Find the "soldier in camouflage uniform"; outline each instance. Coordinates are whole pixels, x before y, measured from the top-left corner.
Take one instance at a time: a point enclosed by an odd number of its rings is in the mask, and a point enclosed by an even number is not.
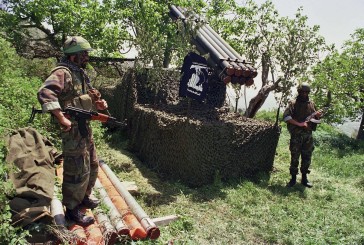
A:
[[[64,44],[63,51],[65,55],[57,66],[46,80],[38,92],[38,99],[42,106],[44,112],[50,111],[61,126],[62,147],[64,159],[64,166],[62,190],[63,198],[62,202],[66,207],[66,216],[84,226],[88,225],[94,222],[94,218],[87,216],[81,212],[81,207],[91,208],[95,208],[100,201],[90,198],[90,195],[98,174],[98,161],[91,128],[88,121],[87,123],[88,135],[83,138],[80,134],[77,121],[71,119],[67,119],[62,112],[65,107],[71,106],[87,110],[103,110],[107,109],[107,105],[106,101],[100,99],[96,101],[91,95],[95,93],[95,89],[92,88],[88,77],[84,70],[89,59],[88,52],[92,50],[88,41],[81,37],[75,36],[67,39]]]
[[[301,83],[298,88],[298,95],[296,99],[290,102],[283,115],[283,118],[286,123],[291,136],[289,149],[290,149],[291,154],[290,173],[292,177],[287,186],[292,188],[296,183],[296,176],[298,173],[299,159],[301,156],[301,164],[300,171],[302,175],[301,183],[305,186],[311,188],[313,185],[308,181],[307,176],[310,172],[309,168],[311,163],[311,158],[314,148],[312,133],[316,128],[316,124],[306,121],[307,117],[314,113],[316,113],[315,117],[320,118],[321,116],[321,112],[316,110],[314,103],[309,100],[310,86],[306,83]]]

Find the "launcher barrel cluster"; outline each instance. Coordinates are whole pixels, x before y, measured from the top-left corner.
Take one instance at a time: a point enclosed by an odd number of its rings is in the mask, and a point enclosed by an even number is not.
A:
[[[254,83],[254,79],[257,75],[257,70],[247,62],[217,33],[206,23],[202,22],[198,27],[197,24],[200,20],[199,16],[193,14],[193,16],[184,9],[174,5],[170,5],[170,17],[174,20],[180,20],[186,24],[191,24],[197,28],[196,35],[191,38],[191,44],[195,45],[197,50],[201,54],[209,54],[207,61],[209,65],[219,74],[219,78],[226,84],[230,82],[234,84],[239,84],[249,86]]]

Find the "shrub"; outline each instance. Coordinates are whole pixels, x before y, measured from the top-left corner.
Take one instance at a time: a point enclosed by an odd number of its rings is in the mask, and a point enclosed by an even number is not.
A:
[[[19,57],[9,43],[0,38],[0,92],[0,172],[0,187],[2,191],[0,193],[0,238],[1,244],[26,244],[25,238],[30,234],[22,229],[11,226],[11,217],[10,208],[8,204],[8,198],[11,197],[13,190],[11,182],[6,181],[8,170],[5,163],[6,151],[4,136],[12,130],[29,126],[28,121],[31,112],[32,106],[38,104],[36,96],[37,91],[42,82],[40,78],[27,76],[28,70],[31,66],[31,62]],[[40,133],[50,138],[54,138],[54,132],[45,120],[38,120],[37,118],[32,126],[39,129]]]

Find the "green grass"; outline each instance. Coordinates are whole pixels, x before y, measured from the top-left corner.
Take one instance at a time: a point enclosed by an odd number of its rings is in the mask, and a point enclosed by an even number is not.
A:
[[[109,145],[99,150],[99,156],[107,155],[106,161],[122,180],[136,182],[142,194],[136,198],[138,203],[142,205],[151,218],[174,214],[179,215],[180,219],[164,227],[160,227],[161,235],[157,241],[147,241],[129,242],[133,244],[165,244],[169,241],[174,241],[174,244],[364,244],[364,179],[362,175],[364,161],[363,144],[349,138],[328,127],[323,126],[323,130],[319,129],[315,134],[317,144],[313,157],[312,172],[309,176],[314,185],[313,189],[308,189],[299,184],[292,188],[284,187],[289,179],[289,152],[288,147],[289,135],[283,126],[274,165],[274,171],[268,174],[262,174],[251,180],[243,179],[229,183],[223,183],[218,180],[212,185],[191,189],[177,182],[164,181],[142,165],[138,159],[125,150],[127,145],[125,137],[115,134],[107,138]],[[344,152],[341,148],[345,145]]]

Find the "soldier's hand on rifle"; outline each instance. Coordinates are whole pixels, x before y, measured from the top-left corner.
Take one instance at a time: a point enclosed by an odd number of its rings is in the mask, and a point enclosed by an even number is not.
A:
[[[97,101],[96,100],[95,105],[97,110],[106,110],[108,108],[108,104],[107,103],[104,99],[101,99]]]
[[[323,111],[321,110],[319,110],[317,111],[315,116],[318,118],[321,118],[323,114]]]
[[[298,124],[301,124],[298,126],[305,128],[309,127],[308,126],[308,123],[306,122],[302,122]]]
[[[62,126],[62,130],[66,132],[70,131],[72,126],[72,125],[71,121],[67,119],[67,118],[63,116],[63,118],[59,121]]]
[[[71,130],[72,124],[70,120],[66,118],[60,109],[56,109],[51,111],[54,116],[57,117],[58,120],[61,125],[63,131],[67,132]]]

